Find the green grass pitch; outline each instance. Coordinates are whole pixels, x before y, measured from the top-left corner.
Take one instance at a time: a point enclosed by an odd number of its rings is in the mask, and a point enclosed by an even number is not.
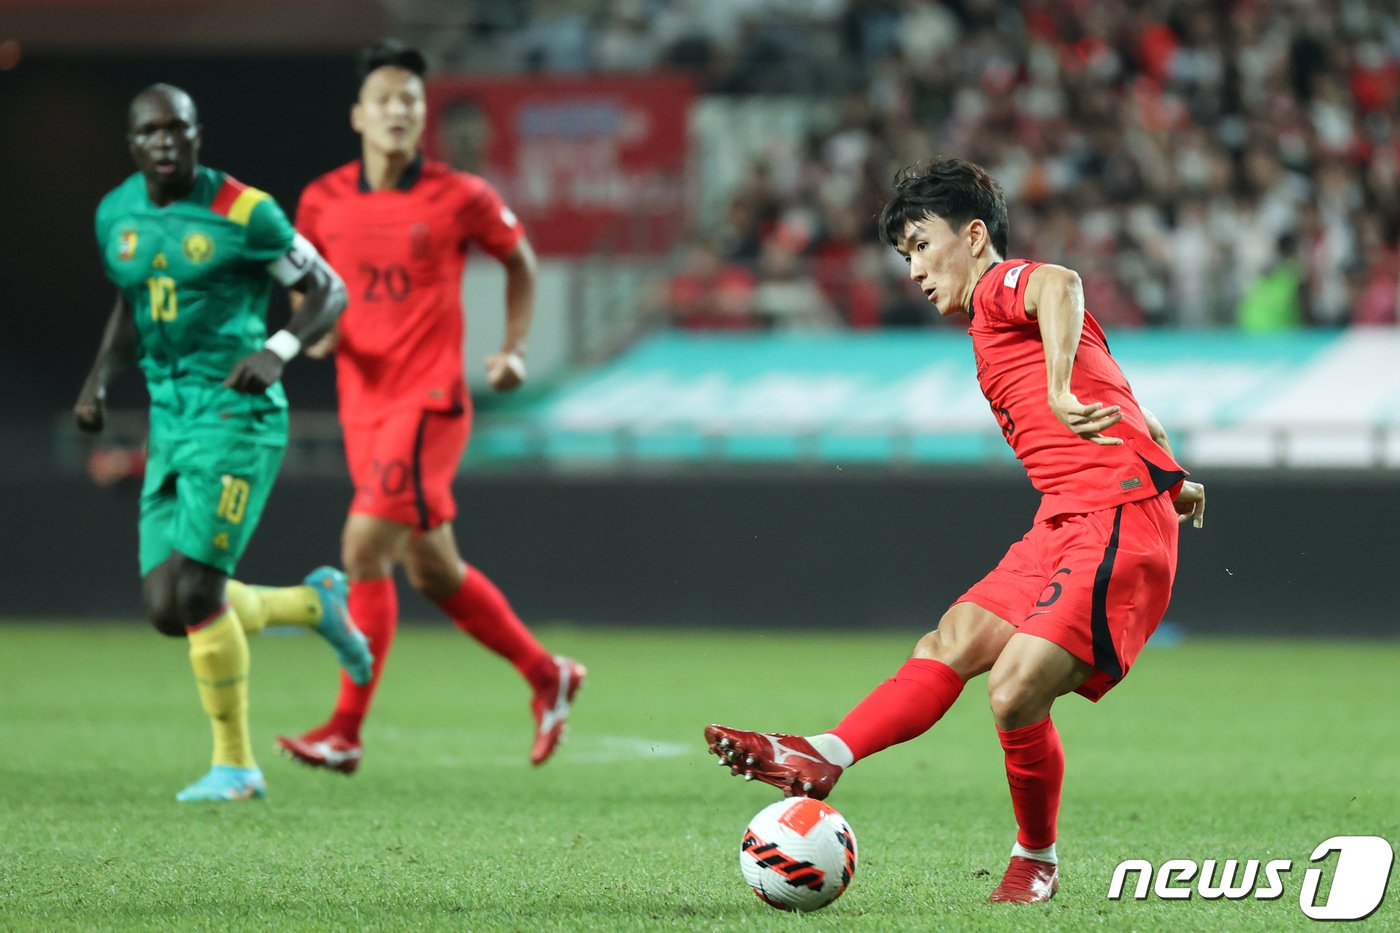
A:
[[[784,915],[761,904],[740,880],[736,852],[744,825],[777,792],[731,778],[704,751],[700,730],[708,721],[807,733],[829,725],[901,662],[917,635],[687,632],[544,627],[544,640],[590,666],[566,746],[542,769],[529,767],[527,692],[509,667],[445,625],[403,628],[370,726],[365,764],[353,779],[300,768],[273,753],[273,735],[314,725],[328,711],[336,682],[330,653],[315,637],[263,637],[253,642],[253,724],[271,795],[264,802],[177,806],[172,795],[207,766],[208,736],[181,644],[134,624],[0,626],[0,929],[707,930],[1269,930],[1309,928],[1297,895],[1312,847],[1334,834],[1377,835],[1400,841],[1400,644],[1189,640],[1174,648],[1148,648],[1127,682],[1097,706],[1069,696],[1056,709],[1069,760],[1060,838],[1063,884],[1053,903],[1037,908],[985,904],[1004,865],[1015,829],[982,679],[930,734],[857,765],[830,798],[857,831],[861,860],[851,889],[829,909],[810,915]],[[1107,901],[1112,868],[1123,858],[1292,858],[1284,896],[1275,901]],[[1400,929],[1400,883],[1391,883],[1391,898],[1361,928]]]

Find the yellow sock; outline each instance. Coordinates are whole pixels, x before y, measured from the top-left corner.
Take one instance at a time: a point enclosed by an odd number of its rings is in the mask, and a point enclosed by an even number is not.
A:
[[[202,705],[211,722],[214,743],[213,764],[241,767],[255,767],[250,741],[248,723],[248,676],[250,660],[246,637],[234,610],[230,609],[208,623],[188,632],[190,657]]]
[[[314,588],[308,585],[285,587],[269,587],[250,585],[231,579],[226,583],[226,597],[237,615],[244,632],[249,635],[259,634],[265,627],[282,625],[311,626],[318,624],[322,618],[322,606]]]

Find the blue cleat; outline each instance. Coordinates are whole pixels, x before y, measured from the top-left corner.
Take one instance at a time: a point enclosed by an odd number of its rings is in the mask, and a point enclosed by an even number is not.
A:
[[[246,768],[224,765],[214,765],[207,774],[178,793],[175,798],[180,802],[220,802],[264,798],[268,792],[262,771],[256,767]]]
[[[366,637],[354,626],[347,607],[348,586],[344,573],[332,567],[323,566],[314,570],[304,578],[304,583],[316,591],[323,609],[323,618],[314,628],[334,649],[342,667],[355,684],[364,685],[371,681],[373,660]]]

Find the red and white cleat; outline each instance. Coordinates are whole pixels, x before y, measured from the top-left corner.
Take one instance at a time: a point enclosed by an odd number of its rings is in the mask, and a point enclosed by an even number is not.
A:
[[[843,769],[824,758],[804,737],[786,734],[745,731],[719,725],[709,725],[704,731],[710,752],[719,757],[721,765],[727,765],[733,775],[743,774],[746,780],[759,780],[782,790],[785,796],[802,796],[822,800],[831,792]]]
[[[1013,855],[1001,882],[989,897],[989,901],[1000,903],[1040,903],[1050,900],[1059,887],[1058,864]]]
[[[353,774],[359,766],[362,756],[362,746],[360,742],[351,740],[340,734],[327,732],[317,729],[298,737],[277,736],[276,741],[286,753],[298,761],[309,766],[322,768],[349,775]]]
[[[558,667],[558,678],[552,685],[535,693],[530,703],[536,726],[535,736],[530,755],[532,765],[542,765],[554,752],[561,740],[574,699],[587,675],[587,669],[571,658],[556,655],[555,660]]]

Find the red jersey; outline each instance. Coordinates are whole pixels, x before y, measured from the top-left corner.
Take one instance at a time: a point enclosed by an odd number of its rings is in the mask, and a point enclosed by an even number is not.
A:
[[[1121,406],[1122,420],[1103,434],[1123,439],[1123,445],[1102,446],[1080,438],[1058,420],[1047,403],[1048,383],[1045,355],[1038,322],[1026,314],[1025,292],[1031,271],[1043,264],[1012,258],[990,267],[974,288],[970,328],[979,381],[1006,438],[1034,486],[1043,496],[1036,521],[1060,514],[1091,512],[1158,495],[1188,474],[1152,439],[1140,408],[1123,373],[1110,354],[1103,331],[1087,310],[1071,374],[1071,390],[1080,401]]]
[[[524,229],[486,180],[419,157],[392,190],[370,190],[364,181],[360,161],[351,162],[311,182],[301,194],[295,224],[344,280],[349,292],[349,304],[339,322],[340,339],[337,348],[337,381],[342,421],[371,422],[398,408],[444,411],[466,406],[466,390],[462,355],[464,324],[461,292],[468,247],[474,241],[492,256],[503,260],[518,244]]]

